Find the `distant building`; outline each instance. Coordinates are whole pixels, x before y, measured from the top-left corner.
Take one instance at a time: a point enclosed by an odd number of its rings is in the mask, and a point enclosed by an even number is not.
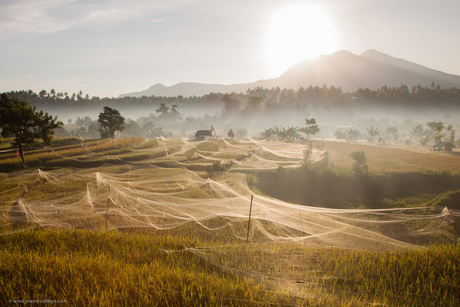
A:
[[[195,139],[199,140],[203,140],[209,137],[213,137],[211,130],[198,130],[195,135]]]
[[[195,135],[195,139],[198,140],[203,140],[207,138],[216,138],[216,132],[213,126],[212,125],[210,130],[198,130]]]
[[[438,143],[434,145],[431,149],[431,150],[436,151],[452,151],[453,148],[456,148],[452,143],[448,142],[438,142]]]

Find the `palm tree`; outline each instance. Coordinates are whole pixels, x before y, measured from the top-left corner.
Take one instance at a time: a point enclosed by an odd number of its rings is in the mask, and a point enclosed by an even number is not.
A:
[[[264,131],[259,135],[264,139],[269,139],[269,140],[273,138],[274,136],[274,132],[273,128],[268,128],[270,129],[264,129]]]
[[[303,127],[299,129],[299,131],[305,134],[308,141],[310,141],[312,135],[314,135],[320,131],[320,129],[316,123],[315,117],[310,119],[306,118],[305,120],[306,124],[306,127]]]
[[[289,127],[286,131],[286,138],[288,142],[293,142],[297,139],[301,137],[301,136],[299,132],[299,128],[295,127]]]

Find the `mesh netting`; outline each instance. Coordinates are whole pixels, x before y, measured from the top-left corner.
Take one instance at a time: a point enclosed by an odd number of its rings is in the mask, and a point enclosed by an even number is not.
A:
[[[108,166],[87,170],[69,169],[45,172],[41,169],[2,176],[4,190],[0,191],[1,211],[0,234],[4,234],[40,227],[79,228],[105,231],[124,228],[146,227],[161,230],[172,230],[192,223],[209,232],[220,232],[224,230],[236,239],[253,241],[300,242],[304,244],[364,249],[392,249],[417,247],[436,242],[451,242],[456,239],[454,224],[459,219],[460,211],[441,207],[428,207],[381,209],[331,209],[297,205],[259,195],[253,197],[249,233],[248,226],[252,192],[248,187],[245,174],[235,172],[221,172],[214,174],[213,179],[205,179],[196,172],[183,167],[169,168],[155,166],[144,161],[143,164],[129,163],[123,166]],[[261,142],[249,139],[245,141],[218,140],[219,148],[198,150],[198,142],[159,140],[159,147],[137,150],[152,156],[151,161],[173,161],[185,166],[202,166],[211,165],[217,161],[230,162],[233,170],[245,169],[275,168],[281,165],[299,166],[306,145],[271,142]],[[235,159],[233,155],[239,155],[244,158]],[[121,160],[126,158],[121,155],[115,158]],[[321,151],[314,154],[320,158]]]

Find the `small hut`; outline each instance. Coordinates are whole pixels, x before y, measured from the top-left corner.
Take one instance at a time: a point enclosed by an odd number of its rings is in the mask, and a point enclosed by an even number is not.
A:
[[[207,138],[211,138],[213,137],[212,132],[211,130],[198,130],[195,135],[195,139],[198,140],[203,140]]]
[[[452,151],[453,148],[456,148],[452,143],[448,142],[438,142],[438,143],[434,145],[431,149],[431,150],[436,151]]]
[[[198,140],[203,140],[209,138],[216,138],[216,132],[213,126],[211,124],[211,129],[209,130],[198,130],[195,135],[195,139]]]

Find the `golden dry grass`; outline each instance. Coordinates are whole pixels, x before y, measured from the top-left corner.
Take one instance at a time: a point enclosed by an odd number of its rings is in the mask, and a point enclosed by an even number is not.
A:
[[[300,243],[242,242],[234,236],[235,229],[247,230],[244,219],[234,230],[227,227],[215,232],[206,231],[203,227],[190,223],[168,231],[140,230],[110,231],[106,233],[78,230],[37,229],[0,237],[0,305],[6,304],[8,299],[63,299],[72,305],[129,305],[194,306],[227,305],[274,306],[331,306],[400,305],[454,305],[459,300],[459,247],[454,245],[419,249],[404,252],[390,251],[384,252],[315,247]],[[259,141],[258,146],[266,146],[270,151],[263,151],[253,143],[232,141],[227,144],[219,140],[200,143],[189,142],[185,144],[180,140],[162,140],[131,147],[132,153],[146,158],[138,162],[119,166],[102,166],[80,169],[64,168],[44,174],[51,177],[45,180],[32,170],[0,175],[3,202],[8,205],[24,193],[27,198],[50,202],[54,199],[75,195],[87,189],[87,183],[95,180],[96,173],[103,173],[104,177],[139,192],[151,190],[162,197],[169,191],[176,197],[195,199],[217,198],[211,189],[215,183],[224,183],[237,193],[244,195],[248,193],[244,175],[225,172],[215,172],[211,181],[204,183],[197,172],[186,170],[177,162],[190,160],[198,147],[207,152],[208,161],[202,157],[192,162],[208,164],[217,159],[226,162],[236,158],[259,154],[263,155],[270,164],[279,165],[288,158],[286,152],[302,154],[302,145]],[[374,173],[395,173],[441,171],[460,172],[460,157],[442,153],[422,152],[372,145],[323,142],[336,167],[351,171],[354,162],[350,155],[354,151],[365,151],[370,171]],[[125,140],[90,147],[89,158],[103,161],[107,152],[125,148]],[[59,152],[75,159],[65,159],[65,164],[80,163],[82,148]],[[176,162],[179,168],[156,168],[151,162]],[[218,217],[205,225],[209,226],[222,225]],[[104,227],[104,218],[99,216],[98,222]],[[82,219],[82,223],[96,222]]]
[[[391,173],[414,172],[441,171],[449,171],[453,173],[460,173],[460,156],[456,153],[430,152],[428,148],[422,148],[425,152],[422,151],[418,148],[413,150],[409,147],[406,149],[375,145],[326,141],[322,141],[325,145],[325,150],[329,152],[335,167],[342,168],[351,169],[354,163],[350,155],[352,152],[359,151],[365,152],[370,173]]]

